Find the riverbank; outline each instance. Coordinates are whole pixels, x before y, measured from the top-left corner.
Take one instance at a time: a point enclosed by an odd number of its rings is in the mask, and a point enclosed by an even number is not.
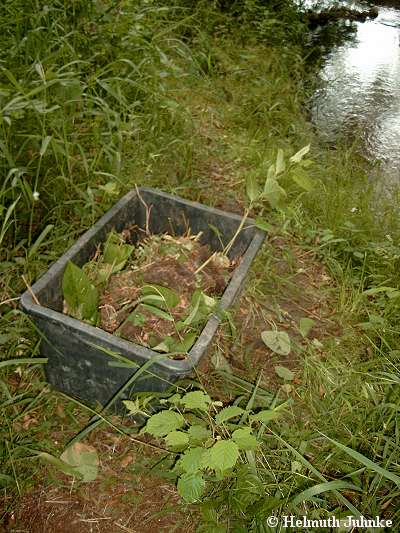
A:
[[[1,160],[6,185],[2,188],[3,224],[2,228],[1,337],[4,360],[16,358],[3,377],[2,452],[6,532],[36,520],[38,529],[47,523],[47,531],[61,531],[60,516],[67,531],[87,531],[88,520],[100,531],[109,531],[110,518],[122,530],[140,528],[191,531],[200,520],[205,528],[260,530],[270,514],[321,517],[359,512],[365,516],[400,519],[395,505],[399,472],[396,417],[399,407],[398,369],[399,233],[394,197],[377,204],[368,177],[370,169],[353,146],[325,147],[306,117],[306,68],[297,37],[304,28],[292,13],[245,12],[239,21],[219,11],[182,9],[181,4],[167,5],[128,2],[124,11],[80,12],[53,11],[54,26],[45,12],[32,19],[27,35],[37,46],[34,54],[10,42],[10,70],[3,75],[3,135],[9,155]],[[261,188],[278,157],[286,163],[274,192],[252,208],[252,216],[260,218],[270,234],[229,324],[222,329],[207,362],[195,378],[215,400],[272,409],[276,404],[287,402],[283,413],[258,431],[263,447],[253,456],[244,452],[240,471],[218,483],[202,504],[187,506],[178,499],[167,453],[152,455],[145,441],[140,445],[117,433],[127,427],[115,418],[84,441],[98,451],[103,467],[96,482],[84,484],[32,459],[38,450],[58,457],[70,439],[84,427],[92,413],[46,387],[40,368],[23,364],[23,360],[38,355],[38,336],[18,307],[18,298],[24,288],[23,274],[29,285],[120,196],[136,184],[154,187],[241,214],[249,203],[245,192],[249,174]],[[292,344],[289,354],[281,355],[261,342],[262,331],[286,331]],[[304,164],[292,173],[289,158],[310,144]],[[38,26],[49,23],[47,41],[34,42]],[[51,44],[56,37],[68,44],[56,55]],[[67,523],[74,516],[75,530]]]

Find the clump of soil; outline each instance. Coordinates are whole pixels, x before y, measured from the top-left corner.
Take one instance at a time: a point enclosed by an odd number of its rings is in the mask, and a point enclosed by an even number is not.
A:
[[[98,251],[92,261],[85,265],[84,269],[99,292],[99,317],[97,325],[108,332],[150,348],[155,348],[167,338],[174,339],[178,342],[194,329],[190,324],[179,331],[177,323],[184,320],[190,312],[195,292],[200,291],[208,297],[217,298],[222,295],[229,279],[235,263],[221,253],[213,253],[207,245],[201,244],[199,235],[172,236],[167,234],[149,236],[140,241],[136,246],[123,269],[113,274],[103,283],[96,283],[96,267],[102,263],[102,254]],[[148,287],[165,288],[171,290],[176,297],[176,303],[172,308],[161,304],[160,313],[153,306],[143,305],[143,289]],[[123,244],[130,240],[130,231],[125,231],[118,235]],[[201,324],[196,324],[198,332]]]

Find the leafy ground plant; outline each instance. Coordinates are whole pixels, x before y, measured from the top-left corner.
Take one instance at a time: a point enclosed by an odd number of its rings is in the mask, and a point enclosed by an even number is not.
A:
[[[98,250],[93,259],[80,268],[72,262],[68,263],[63,276],[64,312],[78,319],[100,327],[109,332],[175,357],[184,356],[192,346],[200,330],[212,312],[218,312],[218,297],[224,289],[234,263],[221,253],[211,253],[207,246],[200,244],[200,235],[176,237],[168,235],[154,235],[146,238],[136,246],[126,242],[131,234],[128,230],[119,234],[112,232],[108,235],[102,251]]]
[[[177,456],[173,471],[177,476],[177,489],[182,498],[189,503],[204,501],[214,491],[213,486],[222,482],[236,483],[241,465],[249,465],[257,478],[257,472],[255,455],[261,444],[258,438],[261,433],[260,426],[277,417],[282,409],[282,405],[274,409],[263,410],[253,413],[250,406],[252,401],[244,408],[234,404],[224,407],[221,401],[213,401],[207,393],[201,390],[196,390],[183,394],[175,393],[160,402],[164,407],[160,412],[150,415],[140,433],[147,433],[156,438],[163,439],[164,445]],[[138,413],[138,403],[127,400],[123,402],[132,416]],[[260,500],[263,495],[259,493]]]

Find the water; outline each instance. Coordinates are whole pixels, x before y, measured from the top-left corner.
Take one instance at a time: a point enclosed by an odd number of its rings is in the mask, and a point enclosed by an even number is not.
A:
[[[400,177],[400,10],[386,7],[379,7],[379,18],[362,23],[356,23],[356,33],[353,39],[331,49],[320,72],[321,82],[320,87],[316,92],[312,101],[312,112],[314,120],[323,137],[332,142],[340,135],[352,139],[360,138],[363,153],[372,162],[380,162],[383,170],[386,175],[397,182]]]

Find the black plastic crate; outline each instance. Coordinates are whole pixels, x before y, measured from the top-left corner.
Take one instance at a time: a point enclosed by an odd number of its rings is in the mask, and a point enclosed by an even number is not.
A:
[[[152,350],[123,339],[63,314],[62,278],[68,260],[81,266],[92,257],[99,243],[104,242],[108,233],[113,229],[119,232],[129,225],[134,224],[141,228],[146,226],[146,209],[140,198],[151,208],[148,230],[152,233],[172,233],[182,236],[189,227],[193,235],[202,232],[201,243],[209,245],[212,251],[219,251],[231,240],[241,221],[241,216],[228,213],[149,188],[140,188],[132,191],[126,195],[84,234],[79,239],[33,286],[32,290],[40,303],[36,303],[28,291],[21,296],[22,309],[32,317],[42,335],[41,355],[48,358],[46,373],[48,381],[54,388],[88,403],[105,405],[128,381],[136,371],[137,367],[114,367],[115,360],[108,352],[119,354],[140,366],[160,354]],[[134,391],[164,391],[177,379],[189,375],[209,348],[219,323],[219,317],[212,314],[185,360],[176,360],[166,357],[153,363],[128,390],[124,390],[120,399],[127,398]],[[220,309],[225,310],[231,305],[240,292],[251,264],[265,237],[265,232],[256,228],[252,220],[248,219],[229,252],[231,258],[241,256],[241,260],[233,273],[220,301]]]

